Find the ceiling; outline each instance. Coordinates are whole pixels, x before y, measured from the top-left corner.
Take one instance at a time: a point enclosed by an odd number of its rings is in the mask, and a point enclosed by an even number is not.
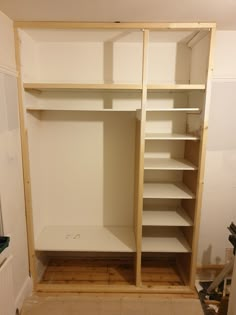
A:
[[[128,22],[133,22],[135,21],[144,22],[217,22],[217,29],[224,29],[231,30],[236,29],[236,0],[39,0],[0,0],[0,10],[14,20],[23,21],[90,21],[99,22],[97,21],[111,22],[115,21]]]

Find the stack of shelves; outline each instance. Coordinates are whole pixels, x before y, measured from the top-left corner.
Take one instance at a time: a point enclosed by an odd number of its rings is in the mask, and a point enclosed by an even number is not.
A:
[[[142,218],[142,258],[143,264],[145,267],[145,253],[154,253],[157,255],[170,255],[178,262],[178,254],[191,254],[192,250],[192,235],[192,228],[194,224],[194,209],[190,212],[184,208],[183,200],[192,200],[192,204],[195,205],[196,189],[192,190],[185,178],[187,173],[192,173],[193,177],[197,178],[198,168],[198,164],[195,164],[185,156],[187,141],[190,148],[192,142],[197,142],[199,146],[200,139],[199,132],[191,133],[186,133],[188,124],[193,122],[189,119],[190,115],[194,114],[193,119],[200,116],[202,104],[198,107],[191,108],[189,105],[181,107],[163,108],[153,108],[149,109],[147,104],[144,142],[145,140],[144,163],[143,209]],[[183,94],[188,92],[191,87],[186,86],[180,90]],[[141,276],[145,279],[144,270]],[[194,90],[201,91],[201,88]],[[174,95],[172,95],[174,104]],[[173,132],[174,128],[177,132]]]

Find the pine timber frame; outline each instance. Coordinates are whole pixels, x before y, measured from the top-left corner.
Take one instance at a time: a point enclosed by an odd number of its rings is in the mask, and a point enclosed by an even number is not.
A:
[[[204,183],[204,173],[206,146],[208,127],[208,119],[211,89],[211,81],[213,69],[213,55],[215,40],[215,23],[108,23],[71,22],[14,22],[16,54],[16,60],[18,75],[18,93],[22,151],[25,199],[28,241],[30,272],[33,280],[35,292],[66,293],[90,292],[99,293],[148,293],[187,294],[191,295],[194,291],[199,231],[201,203]],[[67,84],[58,85],[54,84],[54,88],[59,89],[124,89],[136,89],[142,92],[141,110],[136,125],[136,158],[135,175],[136,179],[134,200],[135,212],[136,257],[135,260],[135,285],[125,286],[106,286],[86,285],[82,286],[75,284],[42,284],[38,283],[37,278],[33,224],[32,203],[27,131],[25,124],[23,98],[23,91],[28,89],[39,91],[42,89],[53,88],[51,84],[23,84],[21,75],[20,48],[18,29],[28,29],[92,29],[117,30],[121,29],[134,30],[143,30],[143,50],[142,73],[142,84],[135,86],[128,85],[116,86],[83,85]],[[201,130],[197,184],[193,231],[190,279],[189,283],[185,286],[160,286],[150,288],[142,284],[141,275],[141,252],[142,230],[143,189],[144,173],[144,156],[145,134],[147,91],[149,89],[159,89],[187,90],[195,87],[180,85],[148,86],[147,79],[147,69],[148,59],[147,52],[148,48],[149,30],[187,30],[196,31],[195,35],[189,42],[190,46],[196,40],[198,40],[199,34],[202,30],[208,30],[210,33],[210,46],[208,62],[208,68],[206,84],[196,87],[198,89],[205,89],[205,108],[204,123]]]

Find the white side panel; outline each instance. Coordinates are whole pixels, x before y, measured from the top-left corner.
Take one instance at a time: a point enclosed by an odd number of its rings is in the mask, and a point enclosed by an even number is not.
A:
[[[151,133],[162,133],[166,134],[179,133],[184,134],[186,131],[186,114],[182,113],[160,112],[148,112],[147,115],[147,119],[145,127],[146,127],[146,131],[145,129],[146,134]]]
[[[1,307],[0,312],[1,315],[13,315],[15,314],[14,301],[13,278],[12,269],[12,263],[13,257],[11,256],[4,261],[2,265],[0,265],[0,303]]]
[[[161,183],[170,182],[181,182],[183,173],[182,171],[174,171],[158,170],[152,171],[154,170],[145,170],[144,179],[145,182],[157,182]]]
[[[25,280],[28,275],[28,264],[27,241],[26,231],[25,212],[24,195],[22,169],[20,137],[18,114],[17,90],[16,77],[0,73],[0,111],[1,115],[0,120],[1,124],[0,133],[0,190],[3,221],[4,233],[11,236],[11,244],[13,256],[13,270],[14,292],[14,297],[16,298],[21,290]]]
[[[149,49],[148,74],[148,83],[151,84],[180,84],[189,83],[190,63],[190,49],[185,45],[181,43],[174,43],[150,43]]]
[[[43,221],[41,213],[42,198],[39,192],[40,192],[42,183],[40,174],[42,173],[41,154],[40,155],[41,141],[40,134],[41,128],[40,113],[37,112],[33,114],[27,114],[28,130],[29,155],[30,174],[31,178],[31,182],[32,204],[33,218],[34,232],[37,237],[43,227]]]
[[[233,247],[228,240],[229,233],[227,227],[232,221],[236,223],[236,201],[235,197],[236,193],[236,152],[235,125],[236,109],[235,105],[236,101],[236,82],[214,82],[212,88],[212,98],[210,110],[209,131],[206,160],[205,181],[203,197],[201,226],[200,231],[199,254],[199,264],[213,264],[217,263],[221,264],[225,264],[225,249]],[[215,228],[209,229],[209,224]]]
[[[193,46],[191,56],[191,64],[190,83],[193,84],[205,84],[206,82],[207,69],[208,65],[209,47],[209,41],[210,35],[207,35],[195,45]]]
[[[37,43],[25,32],[21,30],[19,30],[20,47],[21,51],[21,73],[23,82],[32,82],[37,81],[39,74],[39,65],[37,61],[38,55],[37,47]]]
[[[0,11],[0,37],[1,41],[0,50],[0,69],[7,72],[14,74],[16,74],[15,53],[14,42],[13,21],[11,20],[4,14]]]
[[[157,146],[155,141],[146,141],[145,146],[145,157],[156,158],[183,158],[184,156],[184,152],[185,142],[183,141],[159,141]]]
[[[150,109],[161,109],[159,108],[165,109],[178,108],[183,107],[187,107],[188,105],[188,94],[186,93],[172,93],[174,92],[169,93],[161,92],[163,93],[151,92],[149,90],[147,97],[147,108]]]
[[[116,83],[141,83],[142,77],[142,42],[138,43],[119,43],[115,44],[114,49],[114,66],[108,70],[111,74],[113,68],[113,77],[114,75],[113,82]],[[104,65],[106,65],[106,59],[104,58]],[[104,55],[105,57],[105,47],[104,49]]]

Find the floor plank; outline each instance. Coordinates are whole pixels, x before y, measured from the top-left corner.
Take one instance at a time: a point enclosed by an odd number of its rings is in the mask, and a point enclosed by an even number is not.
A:
[[[70,314],[83,315],[156,315],[181,315],[185,314],[198,315],[203,315],[203,313],[199,299],[168,298],[158,297],[153,298],[146,295],[141,297],[113,297],[108,295],[102,296],[93,295],[63,296],[49,296],[45,297],[33,296],[27,299],[24,304],[21,315],[66,315]]]

